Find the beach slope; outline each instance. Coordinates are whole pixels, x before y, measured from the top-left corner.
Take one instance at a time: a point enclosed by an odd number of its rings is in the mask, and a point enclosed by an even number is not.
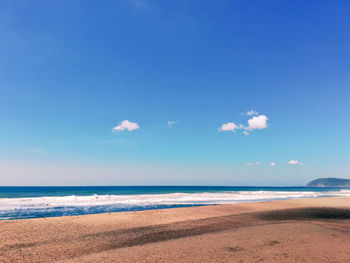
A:
[[[350,197],[304,199],[255,203],[182,208],[146,211],[63,217],[4,221],[0,222],[0,262],[320,262],[350,262],[350,255],[348,251],[350,247]]]

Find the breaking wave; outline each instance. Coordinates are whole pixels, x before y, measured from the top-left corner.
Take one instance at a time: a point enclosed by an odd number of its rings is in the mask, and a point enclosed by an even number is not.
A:
[[[325,191],[321,192],[305,191],[236,191],[211,193],[207,192],[195,193],[179,193],[157,194],[123,195],[116,195],[62,196],[39,197],[29,198],[0,198],[0,220],[43,217],[57,216],[76,215],[111,212],[144,210],[176,207],[223,204],[229,204],[245,202],[253,202],[299,198],[310,198],[336,196],[350,196],[350,190],[339,190],[337,191]]]

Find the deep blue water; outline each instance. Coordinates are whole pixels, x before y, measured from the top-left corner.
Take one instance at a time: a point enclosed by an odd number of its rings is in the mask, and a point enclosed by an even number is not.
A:
[[[216,192],[235,191],[293,191],[302,191],[325,192],[342,190],[347,188],[327,187],[304,187],[300,186],[294,187],[270,187],[248,186],[32,186],[24,187],[6,186],[4,187],[0,187],[0,198],[18,198],[33,197],[56,196],[67,196],[74,195],[78,196],[99,195],[129,195],[152,194],[186,193],[195,193],[208,192],[212,193]]]

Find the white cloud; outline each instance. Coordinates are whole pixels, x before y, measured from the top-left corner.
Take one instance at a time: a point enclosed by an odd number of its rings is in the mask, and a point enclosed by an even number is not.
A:
[[[234,132],[235,130],[240,129],[240,126],[238,126],[234,123],[233,122],[229,122],[224,124],[219,128],[219,131],[230,131]]]
[[[117,126],[113,128],[113,130],[118,131],[122,131],[126,130],[131,131],[139,129],[139,125],[137,123],[131,122],[127,120],[122,121],[118,126]]]
[[[301,165],[304,163],[297,160],[291,160],[287,163],[290,165]]]
[[[244,128],[247,130],[251,130],[249,131],[256,129],[263,129],[267,128],[267,123],[268,117],[264,115],[258,115],[260,116],[255,116],[248,120],[248,127]]]
[[[253,110],[249,110],[251,111],[247,111],[246,114],[247,115],[249,116],[258,115],[258,112]]]
[[[249,166],[253,166],[263,164],[260,162],[246,162],[245,164]]]
[[[271,167],[272,165],[272,167],[276,165],[276,163],[275,162],[271,162],[270,165]]]
[[[167,121],[167,126],[170,127],[178,123],[179,122],[173,121]]]
[[[248,121],[248,126],[245,126],[241,124],[238,124],[238,125],[233,122],[229,122],[222,125],[218,130],[219,131],[230,131],[234,132],[238,130],[244,129],[243,134],[246,135],[250,135],[250,132],[257,129],[264,129],[268,127],[267,120],[269,120],[269,118],[265,115],[260,115],[258,116],[254,116],[250,119]],[[257,112],[255,111],[251,111],[247,112],[247,115],[257,114]],[[250,113],[253,112],[255,113]]]

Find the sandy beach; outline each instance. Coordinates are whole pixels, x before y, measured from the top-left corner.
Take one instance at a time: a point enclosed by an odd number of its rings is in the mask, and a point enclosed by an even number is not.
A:
[[[236,204],[131,212],[89,215],[4,221],[0,222],[0,262],[304,262],[331,263],[350,262],[350,197],[302,199],[269,202]]]

